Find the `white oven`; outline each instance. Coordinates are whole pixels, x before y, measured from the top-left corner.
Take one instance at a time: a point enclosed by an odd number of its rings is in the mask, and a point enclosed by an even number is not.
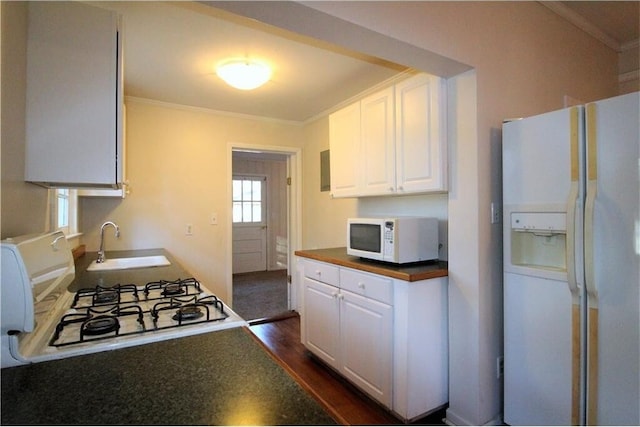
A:
[[[129,284],[106,287],[88,283],[76,292],[69,292],[68,288],[75,278],[74,260],[69,245],[61,231],[2,240],[1,259],[2,264],[0,288],[1,314],[1,367],[8,367],[115,349],[246,325],[245,321],[193,278],[182,279],[170,278],[143,284]]]

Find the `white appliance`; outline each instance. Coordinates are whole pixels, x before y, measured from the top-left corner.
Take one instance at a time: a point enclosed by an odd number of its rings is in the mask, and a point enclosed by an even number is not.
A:
[[[639,340],[640,234],[640,134],[639,92],[505,123],[503,129],[504,277],[504,422],[513,425],[640,425],[640,344]]]
[[[2,315],[0,343],[2,368],[115,349],[246,325],[246,322],[193,278],[182,279],[168,278],[142,285],[127,284],[104,287],[94,283],[82,283],[78,292],[69,292],[68,288],[75,278],[74,258],[65,237],[60,231],[6,239],[1,242],[1,269],[0,295]]]
[[[348,218],[347,223],[347,253],[354,256],[386,262],[401,264],[438,259],[439,242],[438,237],[438,222],[436,218],[416,217],[396,217],[394,218]]]

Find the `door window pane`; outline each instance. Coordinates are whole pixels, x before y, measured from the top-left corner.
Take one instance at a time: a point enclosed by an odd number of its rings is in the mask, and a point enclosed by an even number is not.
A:
[[[264,179],[255,177],[249,177],[237,178],[233,178],[233,198],[232,202],[233,210],[233,223],[262,223],[262,219],[263,209],[262,205],[263,201]]]

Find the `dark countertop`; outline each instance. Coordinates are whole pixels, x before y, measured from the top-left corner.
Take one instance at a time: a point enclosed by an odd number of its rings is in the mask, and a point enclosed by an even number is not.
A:
[[[158,342],[132,347],[5,369],[1,370],[1,424],[84,425],[108,424],[127,425],[293,425],[327,425],[336,423],[321,406],[277,363],[244,327],[225,330]],[[193,277],[164,249],[107,252],[107,258],[164,254],[172,264],[168,266],[103,272],[86,272],[86,268],[96,257],[97,253],[88,253],[76,260],[76,277],[69,287],[70,291],[99,284],[106,286],[134,283],[139,286],[162,279],[170,280]]]
[[[314,399],[296,383],[284,369],[276,363],[243,327],[226,330],[71,358],[3,369],[1,387],[1,424],[134,425],[330,425],[337,424]]]
[[[122,270],[100,271],[87,272],[86,270],[90,263],[97,259],[97,252],[89,252],[80,257],[75,261],[76,275],[74,280],[70,285],[68,289],[73,292],[83,288],[94,287],[98,284],[105,287],[110,287],[119,284],[134,284],[138,286],[143,286],[150,282],[160,280],[174,280],[194,277],[182,267],[169,252],[164,249],[143,249],[141,250],[111,251],[106,251],[105,258],[115,258],[163,255],[172,263],[168,266],[163,266],[144,268]]]
[[[432,261],[401,265],[397,265],[369,260],[365,260],[359,257],[348,255],[344,246],[340,248],[334,248],[311,250],[299,250],[294,253],[299,256],[355,269],[411,282],[440,277],[444,277],[448,276],[448,263],[444,261]]]

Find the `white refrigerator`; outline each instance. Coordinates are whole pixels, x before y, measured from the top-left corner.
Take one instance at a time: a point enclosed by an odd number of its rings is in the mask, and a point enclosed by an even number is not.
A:
[[[580,106],[576,106],[528,118],[506,122],[503,127],[504,323],[504,422],[511,425],[640,425],[640,294],[640,184],[640,96],[637,92]]]

